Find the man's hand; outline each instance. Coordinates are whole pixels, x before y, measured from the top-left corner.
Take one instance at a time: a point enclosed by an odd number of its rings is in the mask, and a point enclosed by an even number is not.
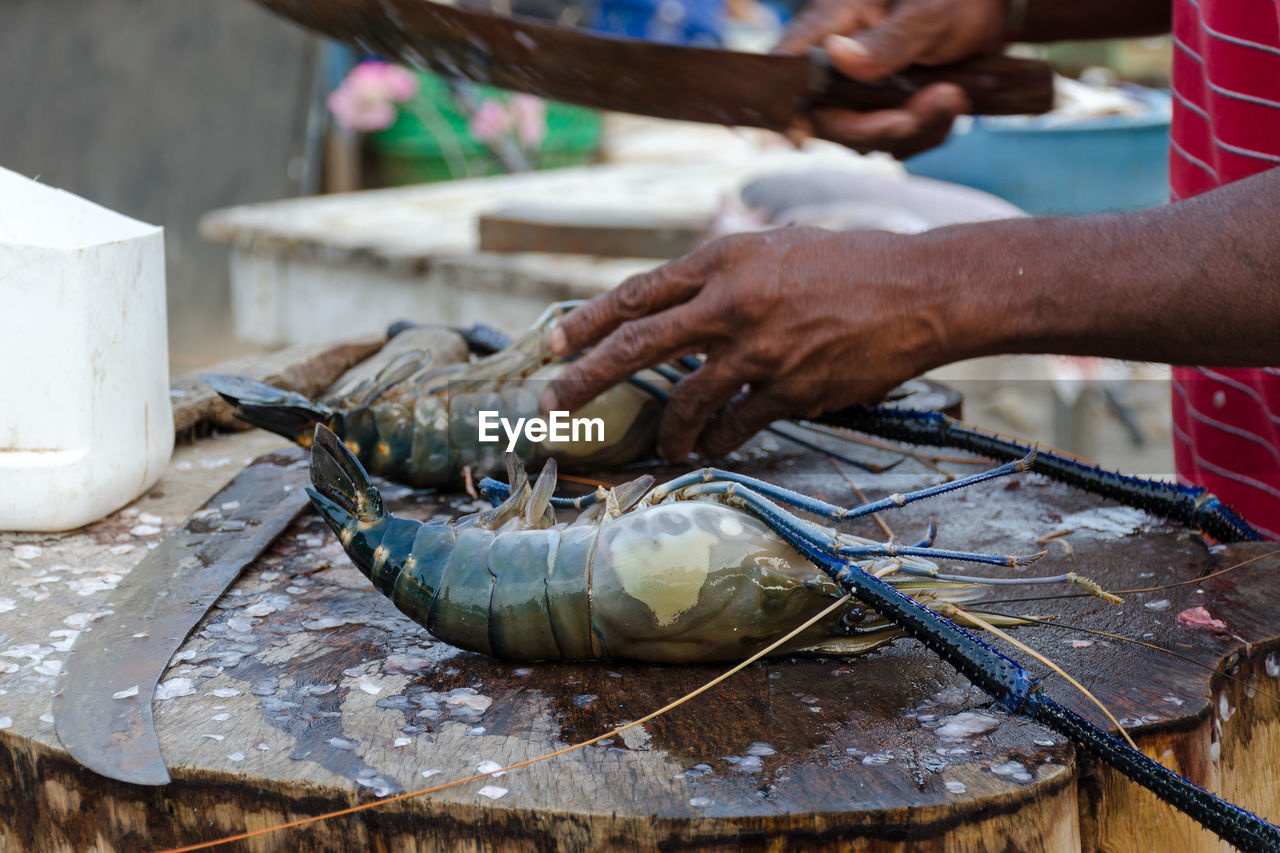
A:
[[[656,363],[692,353],[706,353],[705,365],[675,386],[659,427],[659,447],[664,458],[680,461],[696,448],[710,456],[723,455],[772,421],[787,416],[811,416],[850,404],[876,401],[896,385],[943,361],[940,339],[947,334],[933,299],[936,265],[915,249],[918,238],[878,232],[833,232],[809,228],[792,228],[727,238],[655,270],[635,277],[566,316],[551,341],[556,354],[567,355],[601,341],[568,369],[540,400],[544,409],[573,410],[623,378]]]
[[[998,48],[1004,34],[1008,0],[813,0],[774,49],[782,53],[798,53],[820,45],[835,68],[850,77],[872,83],[914,64],[936,65],[953,62]],[[863,113],[829,109],[815,110],[812,116],[815,134],[861,151],[884,150],[902,159],[943,142],[955,117],[969,110],[969,100],[958,86],[940,82],[921,90],[899,109]]]

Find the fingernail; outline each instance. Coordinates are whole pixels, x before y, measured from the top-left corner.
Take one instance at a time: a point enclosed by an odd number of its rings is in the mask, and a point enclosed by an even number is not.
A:
[[[823,46],[825,50],[842,50],[861,58],[866,58],[870,56],[870,52],[867,47],[858,40],[832,33],[825,38]]]
[[[549,343],[552,353],[558,357],[563,357],[569,354],[567,337],[560,327],[557,327],[552,330]]]
[[[542,412],[547,413],[554,411],[559,410],[559,399],[553,386],[548,386],[539,397],[539,406]]]

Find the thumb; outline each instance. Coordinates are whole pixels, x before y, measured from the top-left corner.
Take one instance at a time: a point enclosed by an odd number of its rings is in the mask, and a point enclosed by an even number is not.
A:
[[[832,65],[842,73],[853,78],[870,82],[895,73],[914,63],[925,54],[929,46],[930,34],[926,31],[928,27],[918,16],[897,15],[889,18],[880,25],[857,33],[850,37],[831,35],[824,40],[823,47]]]

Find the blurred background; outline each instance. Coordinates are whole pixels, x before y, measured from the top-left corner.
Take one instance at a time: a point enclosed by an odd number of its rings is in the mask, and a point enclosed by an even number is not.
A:
[[[558,298],[588,296],[720,233],[794,223],[915,231],[957,219],[1032,214],[1075,215],[1155,206],[1165,201],[1170,45],[1164,38],[1018,49],[1051,60],[1062,77],[1059,109],[1046,117],[963,120],[946,146],[902,164],[812,141],[799,150],[775,134],[605,114],[391,66],[315,37],[247,2],[227,0],[5,0],[0,6],[0,60],[10,85],[0,91],[0,166],[165,228],[171,372],[176,375],[239,356],[381,328],[394,319],[487,321],[515,333],[537,307]],[[1057,358],[1012,357],[963,363],[936,373],[965,394],[965,416],[975,423],[1068,449],[1130,472],[1171,477],[1167,371],[1159,366]],[[743,50],[768,50],[796,7],[757,0],[494,0],[494,9],[632,37]],[[609,243],[576,242],[583,223],[614,223]],[[925,178],[968,188],[957,195]]]

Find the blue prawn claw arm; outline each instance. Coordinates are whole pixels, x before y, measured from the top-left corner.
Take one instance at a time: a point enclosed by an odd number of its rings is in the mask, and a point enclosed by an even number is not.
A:
[[[1260,541],[1260,535],[1232,509],[1204,489],[1125,475],[1105,469],[1063,453],[1040,448],[1031,467],[1032,471],[1084,490],[1201,530],[1219,542]],[[967,425],[941,413],[882,407],[853,407],[817,416],[812,421],[907,443],[964,450],[1002,461],[1018,459],[1034,449],[1031,445],[999,434]]]

